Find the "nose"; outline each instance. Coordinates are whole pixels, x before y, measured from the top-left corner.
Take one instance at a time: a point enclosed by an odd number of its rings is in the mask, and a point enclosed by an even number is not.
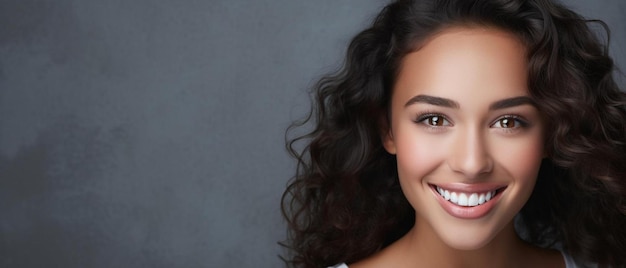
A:
[[[493,170],[493,161],[484,135],[479,129],[468,129],[470,130],[458,132],[454,139],[454,146],[453,146],[448,160],[448,164],[453,171],[463,174],[466,178],[472,179],[480,177],[482,175],[489,173]]]

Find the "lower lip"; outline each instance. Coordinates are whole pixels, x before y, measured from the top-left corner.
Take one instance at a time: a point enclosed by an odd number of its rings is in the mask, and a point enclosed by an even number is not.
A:
[[[475,219],[480,218],[484,216],[490,212],[496,204],[500,198],[502,194],[502,190],[499,190],[495,196],[488,201],[480,205],[472,207],[462,206],[457,205],[446,200],[439,194],[433,186],[430,186],[436,199],[446,212],[452,216],[459,218],[466,219]]]

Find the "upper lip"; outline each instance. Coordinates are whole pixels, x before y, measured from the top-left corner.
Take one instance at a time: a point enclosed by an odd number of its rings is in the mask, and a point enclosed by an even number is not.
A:
[[[464,183],[430,183],[430,185],[435,186],[441,187],[445,190],[456,192],[477,193],[495,191],[502,188],[506,187],[506,184],[498,183],[474,183],[470,184]]]

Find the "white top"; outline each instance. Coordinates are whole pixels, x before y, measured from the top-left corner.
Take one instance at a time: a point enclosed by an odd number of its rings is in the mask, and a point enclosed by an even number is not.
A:
[[[568,254],[562,251],[561,252],[561,253],[563,256],[565,263],[565,267],[568,268],[578,268],[579,266],[575,263],[573,258]],[[342,263],[337,265],[329,267],[327,268],[350,268],[344,263]]]

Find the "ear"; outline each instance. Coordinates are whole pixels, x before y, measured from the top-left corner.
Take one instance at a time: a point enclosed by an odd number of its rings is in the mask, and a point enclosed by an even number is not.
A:
[[[382,136],[382,140],[383,146],[387,152],[393,155],[397,154],[396,153],[396,147],[394,137],[390,127],[388,130],[384,132]]]
[[[394,155],[396,154],[396,148],[394,138],[392,131],[390,119],[387,115],[383,115],[378,117],[378,126],[380,130],[380,135],[382,143],[383,146],[388,153]]]

